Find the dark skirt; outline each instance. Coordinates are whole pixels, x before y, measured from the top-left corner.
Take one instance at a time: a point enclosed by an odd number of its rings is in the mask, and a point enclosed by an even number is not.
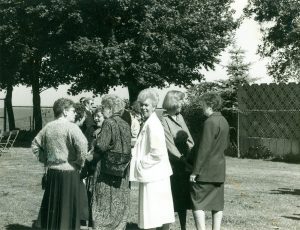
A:
[[[195,183],[190,183],[191,191],[192,208],[195,212],[197,210],[216,211],[222,211],[224,208],[224,183],[218,183],[202,182],[198,181]]]
[[[170,177],[172,193],[174,207],[174,211],[177,212],[183,211],[189,209],[191,209],[191,200],[189,188],[189,173],[185,172],[186,171],[178,172],[177,173],[174,169],[174,174]]]
[[[42,202],[38,221],[42,229],[69,230],[80,230],[80,220],[88,218],[87,214],[88,212],[87,196],[84,184],[80,180],[79,173],[76,171],[66,171],[51,169],[49,169],[47,173],[47,181],[45,190]]]

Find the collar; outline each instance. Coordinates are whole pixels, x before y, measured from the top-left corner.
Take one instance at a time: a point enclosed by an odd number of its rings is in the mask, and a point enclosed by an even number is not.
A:
[[[221,112],[216,112],[212,113],[209,117],[212,116],[221,116],[222,115]]]

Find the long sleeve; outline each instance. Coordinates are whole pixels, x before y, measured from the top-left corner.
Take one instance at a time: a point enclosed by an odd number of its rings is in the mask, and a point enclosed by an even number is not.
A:
[[[198,149],[193,169],[193,174],[197,175],[201,175],[200,174],[201,169],[206,162],[212,148],[214,137],[215,130],[214,123],[210,122],[207,120],[204,124],[202,137],[199,145],[199,149]]]
[[[72,129],[71,137],[73,145],[75,149],[75,154],[74,159],[70,159],[70,163],[76,166],[76,168],[80,168],[83,167],[84,161],[87,155],[88,151],[88,142],[86,138],[82,132],[79,127],[75,127],[73,131]]]
[[[96,140],[95,145],[95,153],[97,154],[99,154],[103,153],[111,148],[110,144],[112,143],[113,136],[112,127],[110,124],[109,120],[105,120],[103,123],[103,125],[101,131]]]
[[[44,134],[44,130],[41,130],[38,134],[34,139],[32,142],[31,146],[33,154],[36,156],[39,161],[40,162],[45,164],[46,162],[47,157],[45,152],[42,146],[42,139]]]
[[[164,140],[164,138],[162,138],[158,130],[156,133],[153,127],[148,127],[146,131],[149,139],[150,145],[150,151],[149,152],[145,154],[141,160],[141,167],[144,169],[150,168],[159,163],[164,155],[163,156],[163,151],[161,151],[162,146],[164,146],[165,145]]]
[[[168,151],[172,158],[179,159],[181,156],[181,154],[177,148],[175,144],[174,139],[172,135],[169,127],[167,122],[165,118],[162,119],[162,123],[164,130],[166,143]]]

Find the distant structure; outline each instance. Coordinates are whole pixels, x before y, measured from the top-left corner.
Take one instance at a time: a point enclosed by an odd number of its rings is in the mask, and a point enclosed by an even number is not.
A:
[[[291,154],[300,155],[300,84],[293,83],[285,84],[273,84],[263,84],[259,85],[255,84],[251,85],[244,85],[239,88],[238,93],[238,103],[239,107],[238,124],[238,140],[239,154],[243,155],[245,153],[251,148],[255,148],[258,146],[262,146],[269,149],[274,156],[283,156],[287,154]]]

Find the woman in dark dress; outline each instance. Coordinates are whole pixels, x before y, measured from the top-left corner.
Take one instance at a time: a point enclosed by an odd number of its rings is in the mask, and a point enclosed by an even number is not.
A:
[[[220,114],[221,103],[221,99],[219,95],[215,93],[206,93],[201,97],[200,102],[202,106],[204,114],[208,117],[204,122],[203,131],[198,150],[195,152],[195,156],[192,174],[190,175],[192,207],[197,230],[201,230],[205,229],[205,211],[212,211],[212,226],[214,230],[220,230],[224,206],[224,193],[225,171],[225,157],[224,152],[229,144],[229,126],[227,120]]]
[[[167,147],[169,155],[169,159],[172,167],[173,173],[171,177],[171,184],[174,207],[174,211],[178,213],[181,229],[186,229],[186,219],[187,209],[191,209],[191,203],[189,189],[189,177],[190,173],[187,167],[186,158],[194,144],[193,140],[185,122],[181,114],[180,114],[185,94],[179,91],[173,90],[167,93],[164,99],[163,106],[165,110],[163,113],[162,122],[164,128],[166,140]]]
[[[100,230],[104,229],[108,230],[119,229],[125,229],[129,213],[129,207],[130,195],[128,169],[125,173],[125,177],[111,175],[103,171],[103,166],[101,162],[105,153],[109,151],[123,153],[131,154],[131,136],[129,124],[120,117],[121,113],[124,109],[125,104],[119,96],[111,95],[107,95],[102,98],[101,106],[102,104],[102,112],[105,119],[103,123],[101,131],[97,137],[94,149],[94,159],[99,159],[94,177],[96,181],[94,185],[92,197],[92,214],[94,221],[95,229]]]

